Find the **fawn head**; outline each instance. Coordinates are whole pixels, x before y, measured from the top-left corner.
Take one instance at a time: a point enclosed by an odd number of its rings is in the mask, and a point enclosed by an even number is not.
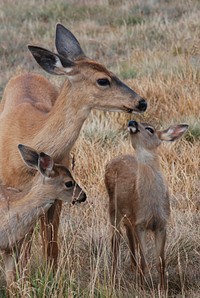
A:
[[[28,48],[39,65],[46,71],[52,74],[59,75],[65,75],[71,83],[71,87],[77,94],[77,100],[81,99],[81,104],[83,104],[90,109],[94,108],[96,109],[112,111],[123,111],[129,113],[135,112],[137,113],[141,113],[145,111],[147,107],[146,101],[134,91],[117,78],[113,73],[108,70],[101,64],[87,57],[84,53],[76,37],[66,28],[62,24],[57,24],[56,31],[56,37],[55,41],[56,47],[58,53],[54,53],[43,48],[29,45]]]
[[[150,150],[154,150],[160,145],[162,141],[174,141],[181,137],[188,128],[188,124],[183,124],[173,125],[168,128],[165,130],[156,130],[155,127],[148,123],[140,123],[133,120],[131,120],[128,124],[128,128],[129,132],[130,132],[132,145],[134,149],[145,148],[143,149]]]
[[[35,150],[25,145],[19,144],[18,147],[22,159],[27,166],[32,168],[38,171],[38,176],[42,179],[39,179],[38,187],[44,188],[48,190],[51,196],[66,202],[72,202],[73,204],[76,202],[84,202],[86,199],[86,195],[75,181],[72,176],[69,170],[64,166],[60,164],[55,164],[53,159],[48,155],[42,152],[39,153]],[[37,185],[34,186],[37,187]]]

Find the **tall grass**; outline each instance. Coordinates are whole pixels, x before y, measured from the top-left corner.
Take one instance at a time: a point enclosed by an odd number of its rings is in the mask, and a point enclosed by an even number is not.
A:
[[[108,215],[108,198],[104,184],[104,166],[113,157],[120,154],[133,152],[126,129],[127,121],[131,119],[150,121],[160,127],[166,127],[172,123],[186,123],[190,125],[189,132],[180,140],[174,144],[162,145],[160,151],[162,166],[169,185],[171,196],[171,217],[168,227],[166,251],[168,278],[168,297],[191,297],[195,298],[200,296],[200,148],[200,32],[200,4],[198,0],[141,1],[84,0],[80,1],[72,0],[68,1],[54,0],[45,1],[29,0],[20,1],[2,0],[0,4],[0,52],[1,62],[0,91],[1,96],[10,77],[17,73],[32,70],[43,73],[27,51],[27,44],[37,44],[50,49],[54,49],[54,30],[56,22],[61,22],[75,33],[88,56],[98,59],[120,76],[141,95],[148,99],[149,105],[148,111],[143,115],[128,116],[124,114],[113,113],[93,112],[87,120],[73,149],[76,161],[75,176],[88,192],[88,202],[77,206],[65,206],[62,213],[59,242],[60,246],[59,266],[55,273],[43,263],[40,237],[37,226],[33,238],[32,257],[25,272],[16,281],[14,293],[16,297],[159,297],[157,272],[154,265],[153,246],[151,236],[149,240],[148,258],[150,269],[149,275],[151,281],[142,292],[138,285],[138,278],[136,270],[131,270],[128,245],[125,234],[121,245],[118,275],[115,287],[110,283],[111,251],[110,245],[111,231]],[[1,261],[0,297],[5,297],[5,284],[3,264]],[[61,84],[61,78],[46,76],[57,85]]]

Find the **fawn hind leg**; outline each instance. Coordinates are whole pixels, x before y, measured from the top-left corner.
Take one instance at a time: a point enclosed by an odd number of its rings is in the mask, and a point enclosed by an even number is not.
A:
[[[120,242],[121,236],[120,221],[118,217],[117,219],[115,212],[111,212],[113,213],[110,213],[110,219],[113,231],[112,232],[111,246],[112,248],[112,270],[111,272],[112,278],[113,281],[116,275],[116,270],[118,262],[119,252]]]
[[[18,265],[18,257],[20,253],[21,244],[17,245],[16,246],[16,247],[12,249],[7,251],[3,251],[3,255],[2,253],[5,268],[6,286],[6,297],[15,297],[16,293],[15,281],[16,279],[16,265]]]
[[[136,267],[137,263],[136,264],[135,248],[135,243],[134,230],[134,226],[131,222],[130,220],[129,222],[127,218],[127,221],[124,223],[126,230],[127,237],[129,242],[130,254],[131,262],[134,267]]]
[[[15,259],[12,251],[8,252],[3,252],[3,257],[5,268],[5,274],[6,278],[7,288],[8,289],[15,280]]]
[[[161,291],[166,291],[166,285],[165,266],[165,260],[164,253],[166,238],[166,228],[159,228],[161,229],[156,229],[155,234],[155,242],[156,252],[157,264],[156,266],[160,276],[160,287]]]

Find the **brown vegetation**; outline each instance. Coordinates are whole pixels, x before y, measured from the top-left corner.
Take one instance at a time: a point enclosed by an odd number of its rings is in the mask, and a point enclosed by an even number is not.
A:
[[[73,150],[76,159],[75,176],[85,187],[89,196],[88,203],[81,206],[65,206],[62,215],[60,237],[60,256],[58,269],[54,277],[50,268],[42,267],[38,252],[37,242],[41,241],[36,227],[33,242],[33,255],[27,270],[31,274],[17,279],[18,298],[26,294],[35,297],[126,297],[138,296],[143,297],[156,297],[157,293],[157,274],[151,276],[154,286],[140,294],[130,267],[129,250],[125,234],[120,256],[120,275],[119,282],[114,289],[110,284],[111,246],[110,248],[111,230],[107,211],[108,199],[103,181],[105,164],[112,158],[122,153],[130,153],[132,150],[126,129],[128,120],[132,119],[151,122],[163,127],[173,123],[188,123],[190,127],[189,132],[177,143],[163,146],[160,150],[162,167],[168,182],[171,198],[171,217],[168,227],[168,237],[166,245],[166,257],[168,277],[168,297],[198,297],[200,293],[200,233],[199,229],[200,215],[200,179],[199,175],[200,161],[200,91],[199,87],[200,75],[199,67],[200,61],[200,9],[198,0],[170,1],[113,1],[105,0],[89,1],[47,1],[15,1],[7,0],[0,3],[0,44],[1,65],[0,92],[2,96],[6,84],[12,75],[31,70],[44,74],[36,64],[27,50],[27,44],[36,44],[53,50],[54,29],[57,22],[62,23],[75,33],[87,55],[99,60],[121,77],[126,79],[126,83],[144,97],[148,99],[149,107],[145,115],[129,116],[125,114],[97,112],[92,113],[84,126]],[[60,85],[60,78],[47,76],[56,86]],[[3,298],[4,275],[2,267],[1,285]],[[151,246],[148,253],[153,265],[154,259]]]

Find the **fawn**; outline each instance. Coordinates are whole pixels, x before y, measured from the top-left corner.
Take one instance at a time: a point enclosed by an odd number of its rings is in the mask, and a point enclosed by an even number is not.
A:
[[[164,250],[166,238],[166,226],[170,213],[170,206],[168,188],[161,170],[157,149],[162,141],[173,141],[179,138],[187,129],[189,125],[183,124],[171,126],[167,130],[158,131],[151,125],[147,123],[140,123],[133,120],[128,123],[128,129],[130,133],[132,146],[135,150],[135,155],[124,155],[114,158],[106,165],[105,178],[105,183],[109,197],[109,213],[111,223],[114,229],[112,239],[113,261],[113,277],[116,271],[116,267],[119,250],[120,234],[121,234],[120,225],[123,222],[126,229],[127,236],[129,243],[132,263],[136,266],[135,249],[138,252],[139,262],[140,279],[143,283],[146,269],[145,250],[146,247],[145,238],[147,230],[151,230],[154,233],[157,262],[157,269],[160,273],[160,288],[165,289],[166,278],[165,277],[165,263]]]
[[[21,192],[13,189],[9,190],[4,186],[0,186],[0,216],[1,220],[0,235],[0,248],[3,252],[3,256],[4,260],[7,286],[9,287],[14,280],[15,274],[15,260],[18,261],[21,246],[25,237],[34,227],[39,217],[41,217],[50,207],[57,198],[65,202],[82,202],[86,200],[86,195],[74,180],[69,170],[64,166],[60,164],[55,164],[52,158],[43,152],[39,153],[29,147],[19,144],[18,147],[21,156],[26,165],[33,170],[37,170],[38,172],[33,179],[32,182],[27,184],[25,188]]]

